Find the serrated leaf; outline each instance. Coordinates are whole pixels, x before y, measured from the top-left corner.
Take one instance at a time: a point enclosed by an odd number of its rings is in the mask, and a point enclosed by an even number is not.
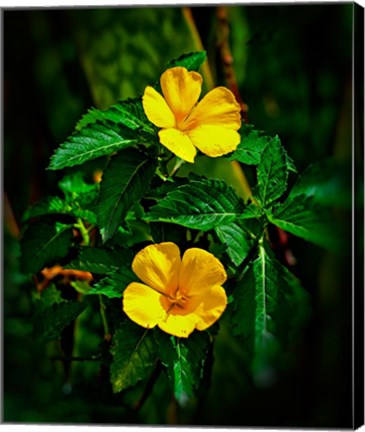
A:
[[[126,128],[121,128],[110,122],[106,121],[102,124],[98,122],[89,125],[83,128],[79,131],[74,132],[65,142],[58,147],[51,158],[51,163],[47,169],[56,170],[81,164],[85,162],[105,155],[109,155],[117,151],[121,150],[141,141],[142,137],[131,130]]]
[[[34,273],[42,269],[47,264],[52,263],[66,255],[72,243],[72,228],[68,225],[58,225],[53,222],[40,220],[28,226],[23,235],[20,245],[21,250],[20,267],[24,273]]]
[[[208,334],[205,332],[194,332],[186,339],[170,336],[159,331],[154,334],[158,342],[158,355],[162,363],[166,368],[169,379],[173,387],[175,397],[181,406],[185,406],[189,399],[194,395],[198,388],[203,375],[205,362],[210,343]]]
[[[132,282],[138,282],[139,280],[130,268],[124,267],[116,271],[112,271],[109,275],[102,279],[89,290],[85,295],[97,295],[102,294],[109,298],[121,298],[126,287]]]
[[[80,208],[75,202],[71,204],[68,203],[64,200],[56,196],[52,197],[48,197],[42,200],[30,207],[26,210],[23,216],[23,221],[27,221],[30,219],[41,216],[46,216],[52,214],[60,214],[73,216],[76,218],[81,218],[91,223],[96,223],[96,217],[95,213],[90,210]]]
[[[136,325],[128,320],[123,323],[120,329],[116,330],[112,340],[112,345],[111,352],[113,356],[113,361],[111,367],[111,381],[114,393],[118,393],[134,385],[139,381],[145,379],[152,371],[157,359],[155,343],[150,330],[148,330]]]
[[[86,309],[87,305],[88,304],[76,301],[61,301],[63,302],[56,303],[48,307],[40,307],[35,315],[35,325],[34,329],[37,337],[46,342],[58,338],[65,327],[73,321]]]
[[[169,222],[181,225],[188,228],[197,229],[205,231],[212,229],[219,225],[226,225],[238,218],[244,208],[244,204],[241,198],[237,196],[233,189],[224,182],[217,180],[204,179],[200,180],[192,180],[186,185],[182,186],[171,192],[163,199],[156,204],[145,217],[146,220],[154,222]]]
[[[122,266],[130,263],[132,259],[132,255],[130,251],[125,249],[112,249],[88,247],[80,247],[79,256],[63,268],[80,270],[103,275],[109,274],[111,270],[116,270]]]
[[[154,129],[146,116],[143,109],[141,99],[120,100],[117,104],[113,105],[108,109],[104,111],[93,108],[89,109],[88,113],[84,115],[75,128],[79,130],[90,124],[100,121],[102,122],[107,121],[113,122],[115,124],[124,126],[134,131],[142,130],[147,133],[154,135]]]
[[[261,160],[257,168],[257,179],[258,183],[255,196],[259,201],[262,207],[266,207],[282,196],[286,189],[287,185],[288,172],[287,159],[287,155],[281,144],[280,139],[276,136],[265,148],[262,153]]]
[[[241,141],[236,150],[228,156],[228,160],[235,160],[245,164],[252,165],[258,165],[260,162],[262,154],[264,150],[267,145],[273,138],[267,135],[266,135],[264,131],[255,130],[253,125],[243,125],[240,131]]]
[[[110,161],[103,175],[100,185],[100,193],[98,203],[98,221],[100,226],[103,230],[103,240],[106,241],[112,237],[127,214],[128,210],[148,191],[151,180],[155,172],[155,164],[141,153],[136,150],[130,150],[121,152]]]
[[[331,213],[326,209],[315,204],[313,200],[302,195],[298,195],[293,199],[289,199],[280,206],[272,213],[267,214],[269,221],[280,228],[292,234],[325,248],[339,253],[344,251],[345,242],[343,229],[336,221]]]
[[[270,254],[266,250],[262,244],[259,248],[258,257],[247,267],[233,294],[235,306],[235,310],[232,319],[235,335],[243,339],[245,351],[250,369],[253,374],[255,382],[259,385],[269,385],[275,378],[276,370],[285,364],[290,354],[292,344],[296,342],[299,333],[307,318],[309,309],[309,298],[305,291],[301,288],[298,280]]]
[[[194,52],[186,54],[184,54],[177,58],[172,60],[168,63],[167,68],[178,67],[176,66],[184,67],[190,71],[198,71],[200,67],[206,60],[206,52],[204,51],[200,51],[198,52]]]
[[[45,199],[38,202],[29,207],[24,213],[22,219],[24,221],[40,216],[43,216],[49,214],[69,214],[69,211],[71,211],[71,207],[64,200],[59,197],[55,196],[50,196]]]
[[[233,222],[228,225],[223,225],[219,226],[214,229],[218,237],[221,241],[227,248],[226,250],[228,255],[236,266],[240,265],[244,260],[246,258],[254,243],[254,239],[251,233],[245,227],[243,221],[236,221],[238,222]]]

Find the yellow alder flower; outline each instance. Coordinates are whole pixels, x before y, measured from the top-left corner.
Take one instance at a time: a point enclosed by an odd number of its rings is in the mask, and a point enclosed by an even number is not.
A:
[[[220,261],[210,253],[198,248],[190,248],[180,258],[180,250],[176,244],[168,242],[150,245],[141,250],[135,257],[132,263],[132,269],[143,283],[132,282],[125,290],[123,296],[123,309],[131,320],[143,327],[150,328],[157,326],[165,332],[178,337],[187,337],[195,330],[205,330],[218,320],[226,308],[227,300],[225,291],[221,286],[226,280],[227,276],[224,268]]]
[[[187,162],[193,162],[198,149],[203,153],[211,157],[217,157],[234,151],[240,142],[240,136],[237,131],[241,125],[240,107],[233,94],[230,90],[224,87],[217,87],[205,95],[198,104],[202,83],[202,76],[196,72],[190,72],[184,67],[175,67],[167,70],[161,75],[160,82],[163,96],[150,86],[146,87],[142,100],[144,110],[147,117],[153,124],[160,128],[159,135],[160,142],[173,153]]]

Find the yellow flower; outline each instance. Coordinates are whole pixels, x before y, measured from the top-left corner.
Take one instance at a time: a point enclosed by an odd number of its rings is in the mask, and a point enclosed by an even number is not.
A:
[[[221,286],[225,281],[227,276],[223,266],[220,261],[207,251],[197,248],[187,249],[181,260],[178,246],[170,242],[166,242],[147,246],[134,257],[132,268],[135,273],[145,284],[133,282],[125,289],[123,296],[123,309],[131,320],[143,327],[150,328],[157,326],[165,332],[178,337],[187,337],[195,330],[205,330],[220,318],[226,307],[227,299],[225,291]]]
[[[240,136],[237,130],[241,127],[240,107],[231,91],[224,87],[217,87],[210,92],[197,104],[201,92],[202,76],[196,72],[190,72],[182,67],[175,67],[165,71],[160,78],[160,82],[163,96],[150,86],[146,87],[142,100],[144,110],[148,119],[155,125],[160,128],[159,137],[161,144],[182,159],[188,162],[194,162],[197,148],[205,154],[211,157],[217,157],[231,152],[235,150],[240,141]]]

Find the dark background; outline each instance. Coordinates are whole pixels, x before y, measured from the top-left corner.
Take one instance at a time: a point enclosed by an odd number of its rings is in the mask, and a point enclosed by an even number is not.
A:
[[[7,422],[106,423],[166,424],[177,418],[181,424],[335,428],[352,427],[351,358],[351,268],[350,261],[335,256],[301,240],[290,237],[290,245],[297,262],[294,270],[312,297],[312,316],[298,344],[297,360],[271,387],[255,388],[243,371],[241,349],[229,334],[221,333],[215,345],[213,374],[210,388],[203,400],[174,415],[169,410],[169,396],[165,376],[160,377],[153,392],[138,414],[127,408],[134,396],[133,392],[116,400],[100,390],[99,365],[94,362],[73,365],[72,376],[66,375],[62,363],[51,360],[53,345],[41,345],[32,339],[32,281],[19,272],[17,258],[19,254],[17,239],[22,228],[21,217],[28,205],[49,194],[54,194],[61,173],[46,170],[52,152],[72,131],[77,121],[90,106],[105,108],[120,98],[135,97],[142,93],[145,86],[156,81],[170,59],[197,49],[181,8],[173,8],[38,10],[5,10],[3,14],[4,40],[3,99],[4,121],[3,150],[5,202],[4,206],[3,349],[3,420]],[[313,162],[332,156],[342,163],[351,162],[352,53],[351,48],[353,3],[318,5],[228,6],[230,44],[240,93],[248,108],[249,122],[271,134],[277,134],[300,171]],[[191,9],[217,85],[225,85],[222,63],[217,45],[218,31],[215,7],[199,7]],[[76,336],[80,347],[89,353],[100,341],[100,331],[94,317],[85,316]],[[356,155],[362,159],[362,149],[355,148]],[[245,175],[252,181],[252,172]]]

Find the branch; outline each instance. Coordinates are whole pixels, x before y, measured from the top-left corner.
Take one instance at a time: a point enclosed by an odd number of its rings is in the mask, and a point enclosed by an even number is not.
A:
[[[232,56],[229,44],[229,27],[228,14],[227,7],[223,6],[218,6],[216,11],[218,22],[218,40],[217,44],[220,51],[226,81],[229,88],[235,96],[236,99],[240,105],[241,109],[242,117],[245,123],[248,123],[247,113],[248,107],[243,101],[239,91],[235,72],[233,66],[233,56]]]

